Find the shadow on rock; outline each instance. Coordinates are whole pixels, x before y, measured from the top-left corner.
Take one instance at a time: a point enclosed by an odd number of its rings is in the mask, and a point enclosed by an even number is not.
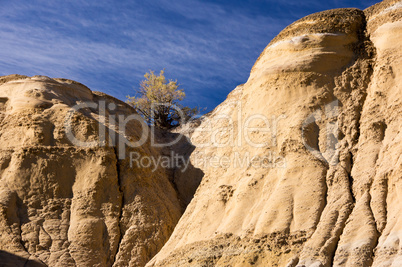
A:
[[[1,250],[0,251],[0,267],[45,267],[46,265],[38,261],[28,259],[8,252]]]

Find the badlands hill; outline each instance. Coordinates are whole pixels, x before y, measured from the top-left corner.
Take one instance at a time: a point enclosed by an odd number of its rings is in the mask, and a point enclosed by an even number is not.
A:
[[[238,87],[212,112],[199,120],[190,122],[173,133],[156,132],[156,142],[169,141],[181,136],[180,141],[165,147],[154,146],[149,127],[137,120],[131,107],[112,97],[91,90],[77,82],[40,76],[29,77],[13,75],[0,78],[0,266],[323,266],[402,266],[402,156],[402,117],[402,1],[386,0],[363,11],[355,9],[330,10],[305,17],[284,29],[266,48],[256,62],[246,83]],[[132,163],[132,155],[139,158],[182,157],[183,163],[190,158],[190,166],[140,166]]]
[[[136,113],[130,106],[105,94],[93,92],[83,85],[73,81],[37,76],[31,78],[17,75],[0,77],[0,266],[143,266],[158,252],[169,237],[181,215],[187,200],[180,198],[179,191],[172,180],[171,170],[153,166],[140,168],[130,163],[130,153],[158,157],[162,152],[151,146],[149,138],[142,146],[127,145],[141,140],[147,127],[134,118],[130,120],[127,116]],[[121,114],[127,122],[123,131],[119,129],[118,119]],[[192,191],[189,185],[185,192]]]
[[[194,166],[204,173],[201,184],[166,245],[147,266],[397,266],[402,266],[402,219],[401,215],[402,157],[402,76],[402,1],[385,1],[364,11],[353,9],[331,10],[308,16],[287,27],[268,45],[254,65],[247,83],[235,89],[221,105],[197,124],[185,125],[180,131],[189,136],[195,148],[190,157]]]

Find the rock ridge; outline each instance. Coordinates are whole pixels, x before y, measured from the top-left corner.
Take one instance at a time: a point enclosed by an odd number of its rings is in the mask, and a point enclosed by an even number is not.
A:
[[[191,157],[195,167],[199,155],[223,157],[237,153],[249,153],[261,157],[270,152],[280,155],[275,160],[286,159],[286,168],[275,167],[262,170],[249,165],[236,169],[219,166],[214,168],[203,165],[199,167],[205,174],[200,186],[169,240],[148,266],[284,266],[399,266],[401,262],[400,236],[397,224],[399,220],[396,188],[401,171],[400,152],[400,120],[397,115],[401,108],[400,66],[401,14],[400,1],[384,1],[366,10],[348,9],[331,10],[311,15],[290,25],[271,41],[257,60],[246,83],[237,99],[239,108],[225,101],[203,120],[181,129],[196,147]],[[252,130],[254,141],[272,140],[268,146],[256,148],[249,144],[238,130],[238,125],[244,125],[246,118],[255,114],[280,119],[280,124],[271,123],[275,131],[267,134]],[[212,137],[223,143],[233,135],[235,140],[244,140],[241,146],[220,146],[216,144],[206,147],[200,145]],[[261,241],[263,237],[274,240],[274,246]],[[215,122],[223,115],[229,117],[228,121]],[[257,121],[254,126],[268,125],[267,121]],[[224,130],[227,125],[234,128],[234,133]]]
[[[400,190],[402,186],[402,117],[402,58],[402,1],[386,0],[363,11],[353,8],[330,10],[310,15],[291,24],[269,43],[252,68],[249,79],[230,93],[225,101],[207,115],[183,125],[170,133],[155,131],[157,142],[179,141],[163,148],[156,147],[149,138],[140,146],[130,146],[152,130],[136,118],[134,109],[122,101],[100,92],[94,92],[84,85],[72,80],[39,76],[12,75],[0,77],[0,266],[16,266],[285,266],[289,267],[324,266],[402,266],[402,212]],[[171,157],[172,153],[191,163],[187,169],[133,165],[132,155],[149,158]],[[132,118],[123,127],[119,123],[119,116]]]
[[[2,261],[11,266],[22,266],[26,263],[31,266],[143,266],[166,242],[182,213],[181,201],[172,185],[170,176],[164,169],[138,168],[130,166],[130,152],[157,157],[160,152],[148,143],[136,148],[126,147],[127,140],[139,138],[142,134],[142,124],[134,120],[127,123],[125,132],[118,128],[113,120],[120,115],[128,116],[135,111],[123,102],[105,94],[94,92],[82,84],[66,79],[53,79],[42,76],[29,77],[18,75],[0,77],[0,210],[0,250],[4,251]],[[73,107],[84,103],[92,105],[71,113]],[[66,124],[69,120],[71,133],[78,140],[68,138]],[[104,141],[100,140],[100,124],[105,129]]]

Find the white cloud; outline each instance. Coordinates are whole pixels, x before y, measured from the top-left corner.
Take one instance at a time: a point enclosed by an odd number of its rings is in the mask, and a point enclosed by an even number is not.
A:
[[[190,0],[159,0],[142,2],[101,0],[97,1],[56,1],[35,0],[24,2],[11,0],[0,9],[0,75],[14,73],[29,74],[39,74],[76,79],[94,89],[103,90],[118,97],[123,97],[129,93],[133,85],[137,84],[146,70],[166,68],[166,73],[186,86],[189,95],[193,96],[192,102],[208,97],[208,93],[220,90],[222,98],[239,82],[246,81],[249,72],[258,55],[273,37],[292,20],[284,21],[261,15],[252,15],[245,11],[228,12],[229,7],[206,1]],[[210,99],[207,105],[211,107],[224,99]]]

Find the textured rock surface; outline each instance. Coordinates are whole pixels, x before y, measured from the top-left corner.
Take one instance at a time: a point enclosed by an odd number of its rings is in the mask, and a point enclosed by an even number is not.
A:
[[[402,228],[401,216],[402,138],[401,130],[402,97],[401,62],[402,40],[402,3],[398,1],[385,1],[364,11],[353,9],[332,10],[311,15],[294,23],[282,31],[267,47],[254,65],[247,83],[235,89],[222,104],[200,121],[182,128],[181,132],[189,136],[195,148],[190,157],[193,164],[205,174],[194,197],[166,245],[147,266],[402,266],[401,238]],[[256,161],[238,163],[248,156],[257,157]]]
[[[123,103],[102,93],[92,92],[83,85],[69,80],[15,75],[0,78],[0,266],[145,266],[185,266],[402,266],[402,179],[402,135],[400,131],[402,107],[402,2],[387,0],[364,11],[353,9],[339,9],[313,14],[294,23],[285,29],[268,45],[254,65],[247,83],[236,88],[220,106],[202,118],[185,125],[174,133],[158,133],[158,140],[172,141],[182,133],[190,138],[160,149],[152,146],[149,140],[139,147],[129,148],[126,143],[139,141],[147,129],[136,120],[129,121],[124,131],[112,121],[119,115],[130,116],[134,111]],[[192,161],[186,169],[142,168],[130,165],[130,152],[147,157],[170,156],[172,152]],[[95,103],[94,107],[84,108],[70,115],[71,107],[84,102]],[[76,139],[74,143],[66,130],[66,119]]]
[[[158,157],[159,152],[146,143],[138,148],[129,148],[119,157],[120,147],[118,140],[138,141],[142,134],[141,124],[133,120],[128,123],[125,133],[116,128],[110,118],[119,115],[129,116],[134,112],[129,106],[109,96],[94,92],[76,82],[37,76],[31,78],[13,75],[0,78],[0,251],[0,264],[11,266],[39,265],[60,266],[142,266],[156,254],[167,240],[181,215],[180,201],[165,169],[138,168],[129,164],[129,152]],[[65,124],[70,118],[73,135],[81,142],[95,142],[99,145],[84,144],[78,147],[67,135]],[[71,116],[69,112],[74,105],[85,102],[96,103],[94,107],[82,109]],[[99,123],[105,126],[106,139],[101,140]]]

